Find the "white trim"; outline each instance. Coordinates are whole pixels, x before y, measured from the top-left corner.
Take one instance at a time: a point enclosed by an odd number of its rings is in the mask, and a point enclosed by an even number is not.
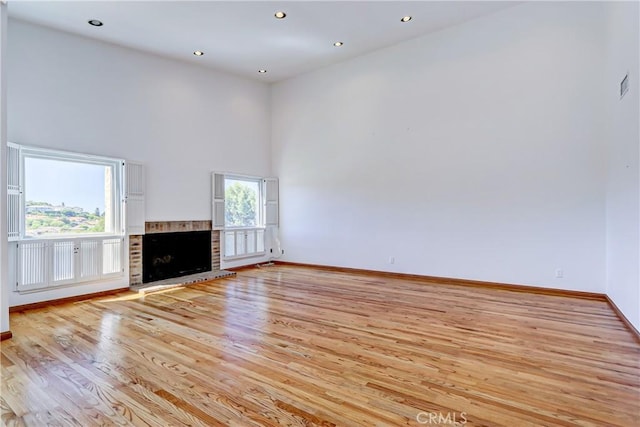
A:
[[[84,158],[88,164],[93,160],[100,162],[100,161],[105,159],[113,161],[117,161],[121,162],[125,160],[96,154],[75,152],[71,151],[54,149],[33,145],[28,145],[12,142],[8,142],[8,144],[21,148],[22,150],[31,151],[37,154],[41,153],[44,155],[50,154],[49,155],[62,157],[67,156],[71,159],[76,158]]]

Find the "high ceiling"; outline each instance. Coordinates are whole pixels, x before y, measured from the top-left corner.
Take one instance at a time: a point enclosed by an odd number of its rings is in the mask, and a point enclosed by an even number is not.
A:
[[[511,6],[513,2],[489,1],[235,1],[45,1],[9,0],[8,7],[10,17],[93,38],[201,65],[266,82],[275,82],[284,79],[478,17]],[[104,25],[97,27],[87,24],[92,19],[101,20]],[[285,19],[276,19],[274,15],[278,10],[286,13]],[[410,22],[400,22],[403,16],[412,16]],[[198,57],[192,53],[199,50],[205,53]],[[338,41],[345,43],[340,48],[333,45]],[[258,73],[259,69],[267,70],[263,75]]]

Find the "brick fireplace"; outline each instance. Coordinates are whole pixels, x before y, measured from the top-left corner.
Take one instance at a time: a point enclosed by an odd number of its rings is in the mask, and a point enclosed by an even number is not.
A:
[[[212,229],[211,220],[205,220],[203,221],[167,221],[145,222],[145,234],[199,231],[207,231]],[[140,285],[143,281],[143,235],[131,235],[129,238],[129,285]],[[220,230],[211,230],[211,268],[212,272],[220,271]]]

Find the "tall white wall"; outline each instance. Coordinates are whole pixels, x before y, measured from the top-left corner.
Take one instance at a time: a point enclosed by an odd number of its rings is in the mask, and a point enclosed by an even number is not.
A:
[[[187,220],[206,220],[211,218],[211,171],[225,171],[258,176],[270,175],[270,89],[268,85],[195,66],[10,19],[8,31],[8,139],[15,143],[135,160],[146,165],[146,221]],[[127,279],[114,282],[102,282],[29,294],[10,293],[8,303],[12,306],[129,286]]]
[[[6,47],[7,25],[7,6],[4,2],[0,2],[0,200],[2,200],[0,214],[0,332],[9,331],[9,314],[8,310],[9,302],[8,262],[7,239],[7,213],[5,202],[7,198],[6,144],[7,131],[6,110]]]
[[[607,201],[607,293],[629,320],[640,330],[640,174],[639,170],[640,146],[640,101],[638,88],[640,84],[639,6],[638,2],[612,2],[607,5],[607,55],[605,80],[607,115],[608,122],[606,138],[608,150]],[[629,92],[620,100],[620,81],[629,72]]]
[[[18,143],[130,159],[145,163],[147,172],[146,208],[148,221],[177,220],[202,220],[211,218],[210,171],[218,170],[262,176],[270,173],[269,134],[270,130],[269,91],[268,85],[195,66],[9,19],[8,73],[9,85],[8,104],[9,140]]]
[[[275,85],[272,94],[272,162],[281,186],[281,241],[290,261],[600,292],[605,292],[605,176],[603,68],[604,42],[603,5],[598,3],[533,3],[518,6]],[[562,269],[564,278],[555,278],[556,269]]]

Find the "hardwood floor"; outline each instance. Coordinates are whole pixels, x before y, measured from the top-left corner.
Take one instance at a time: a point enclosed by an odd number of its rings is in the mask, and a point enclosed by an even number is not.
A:
[[[0,405],[2,425],[64,425],[235,426],[290,425],[353,426],[456,425],[478,426],[640,426],[640,346],[605,301],[582,299],[442,284],[357,273],[334,272],[291,265],[239,271],[238,276],[142,296],[130,293],[11,314],[12,339],[1,343],[2,383]]]

